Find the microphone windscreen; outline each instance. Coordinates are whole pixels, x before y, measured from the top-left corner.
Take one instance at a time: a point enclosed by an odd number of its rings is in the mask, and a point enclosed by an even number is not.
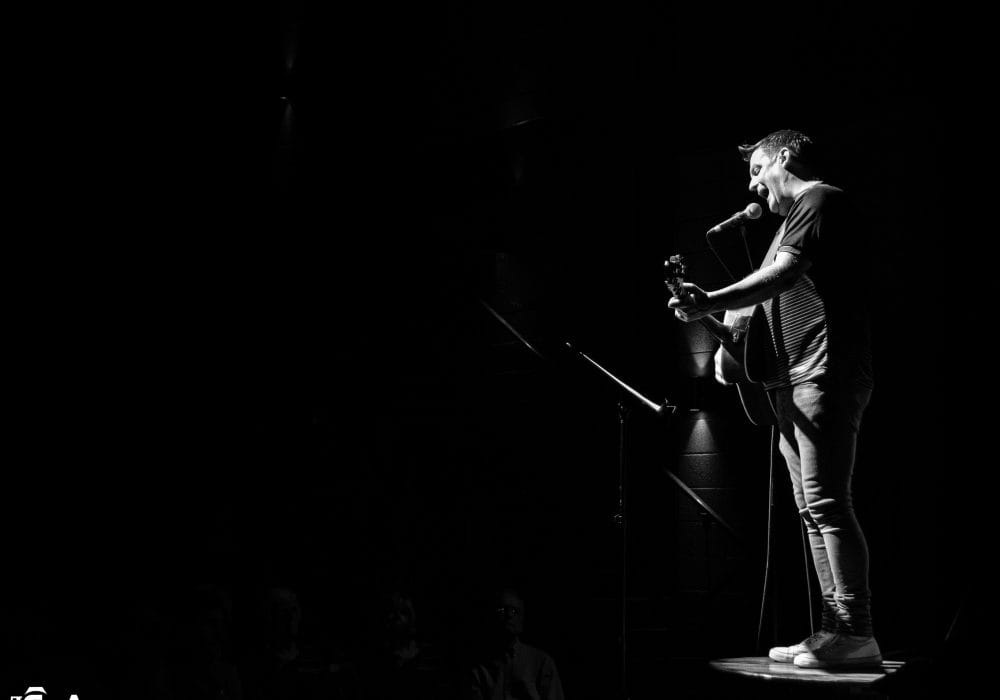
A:
[[[744,213],[749,219],[754,220],[759,218],[762,213],[762,209],[760,205],[756,203],[751,203],[745,208]]]

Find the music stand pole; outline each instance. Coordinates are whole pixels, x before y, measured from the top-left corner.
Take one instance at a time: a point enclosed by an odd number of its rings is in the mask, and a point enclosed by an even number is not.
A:
[[[618,496],[617,509],[613,519],[621,534],[620,625],[619,635],[620,667],[620,700],[628,700],[629,696],[628,690],[627,637],[628,628],[627,605],[627,593],[628,551],[626,505],[626,429],[630,408],[624,399],[619,399],[618,404],[619,435],[618,442]],[[577,350],[568,341],[565,346],[613,382],[633,399],[633,403],[640,405],[659,416],[671,415],[677,409],[667,401],[660,405],[647,398],[599,364],[586,354]]]

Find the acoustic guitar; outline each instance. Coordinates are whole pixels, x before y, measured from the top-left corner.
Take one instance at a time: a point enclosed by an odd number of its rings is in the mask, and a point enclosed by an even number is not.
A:
[[[724,384],[736,386],[744,411],[753,425],[774,425],[776,421],[775,413],[766,391],[761,383],[765,376],[770,344],[769,332],[763,310],[759,304],[746,308],[726,311],[722,322],[710,315],[700,318],[699,322],[719,341],[717,376]],[[670,257],[665,265],[665,281],[672,294],[677,297],[684,295],[683,285],[687,272],[683,256],[675,255]]]

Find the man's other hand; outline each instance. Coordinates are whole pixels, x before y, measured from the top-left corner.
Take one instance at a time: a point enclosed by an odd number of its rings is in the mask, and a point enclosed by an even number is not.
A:
[[[711,313],[711,304],[707,293],[695,284],[684,282],[683,287],[684,293],[680,296],[674,296],[668,302],[668,307],[674,310],[675,315],[680,321],[689,322],[697,320]]]

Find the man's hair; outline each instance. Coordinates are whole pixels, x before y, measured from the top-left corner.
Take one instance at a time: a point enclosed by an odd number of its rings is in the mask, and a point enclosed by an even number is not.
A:
[[[738,147],[744,161],[749,161],[753,153],[759,148],[771,159],[783,148],[787,148],[801,166],[813,170],[819,166],[816,145],[810,137],[799,131],[786,129],[774,132],[752,144],[745,144]]]

